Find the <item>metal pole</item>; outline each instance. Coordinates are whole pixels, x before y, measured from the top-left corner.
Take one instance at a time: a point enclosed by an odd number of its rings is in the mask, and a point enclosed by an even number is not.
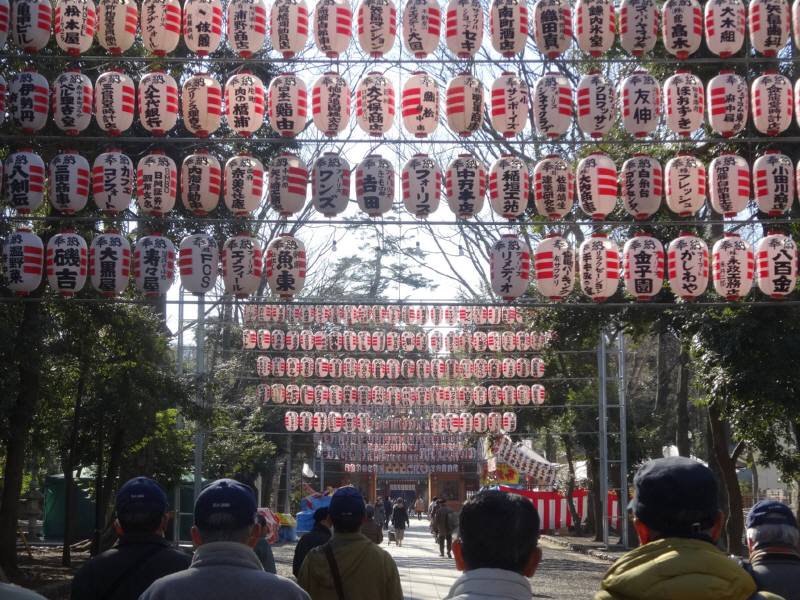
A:
[[[205,366],[204,345],[205,341],[204,328],[205,306],[205,297],[201,294],[198,298],[196,327],[195,331],[196,345],[195,356],[196,362],[195,367],[198,389],[197,402],[200,407],[205,407]],[[203,459],[205,436],[205,430],[199,423],[195,435],[194,464],[194,498],[196,502],[202,488]]]
[[[621,328],[618,334],[618,366],[619,376],[618,387],[619,421],[620,433],[619,437],[620,451],[620,496],[619,500],[622,511],[621,523],[622,543],[625,548],[629,548],[629,523],[627,511],[628,492],[627,421],[626,390],[626,383],[625,368],[626,364],[625,355],[625,343],[624,332]]]
[[[598,354],[599,391],[598,406],[599,413],[598,418],[599,430],[598,435],[599,457],[599,484],[601,499],[601,511],[603,542],[607,547],[609,543],[608,496],[608,459],[607,436],[607,391],[606,346],[605,331],[601,330],[599,342]]]
[[[178,331],[176,361],[176,373],[178,377],[182,377],[183,371],[184,348],[183,339],[184,313],[184,289],[182,284],[179,289],[178,318]],[[179,481],[174,490],[173,507],[175,514],[173,521],[173,542],[176,547],[180,542],[180,519],[181,507],[180,503],[181,491],[181,483]],[[183,423],[180,413],[177,418],[177,428],[183,428]]]
[[[324,449],[321,441],[320,443],[320,492],[324,492],[325,486],[325,472],[324,453]]]
[[[287,448],[286,471],[286,493],[284,513],[290,514],[291,477],[292,462],[291,458],[292,446],[292,436],[287,436]]]

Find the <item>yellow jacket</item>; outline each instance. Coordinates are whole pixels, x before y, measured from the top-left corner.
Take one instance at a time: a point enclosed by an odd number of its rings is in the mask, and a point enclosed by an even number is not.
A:
[[[751,576],[730,558],[709,542],[695,539],[665,538],[643,545],[623,555],[607,572],[602,582],[602,590],[595,595],[593,600],[784,600],[780,597],[766,592],[756,593],[756,585]]]

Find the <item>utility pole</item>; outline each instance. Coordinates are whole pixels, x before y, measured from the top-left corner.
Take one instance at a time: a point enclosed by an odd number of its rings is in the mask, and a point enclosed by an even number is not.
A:
[[[625,361],[625,341],[624,330],[620,329],[618,336],[618,393],[620,440],[620,488],[619,501],[622,513],[620,526],[622,542],[625,548],[629,548],[629,524],[627,512],[628,494],[628,485],[627,474],[628,470],[627,449],[627,419]]]

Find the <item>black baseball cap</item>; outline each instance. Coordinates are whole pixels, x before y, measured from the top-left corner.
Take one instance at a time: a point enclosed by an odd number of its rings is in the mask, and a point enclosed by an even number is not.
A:
[[[128,480],[117,493],[115,507],[117,515],[137,513],[165,513],[168,505],[166,493],[154,480],[147,477],[140,476]]]
[[[790,508],[786,505],[780,502],[772,500],[762,500],[753,506],[747,516],[746,521],[746,525],[747,529],[769,524],[786,525],[798,528],[798,524],[796,519]]]
[[[212,529],[245,527],[256,523],[257,504],[254,492],[250,487],[231,479],[219,479],[206,486],[198,496],[194,508],[194,524],[201,529]],[[218,520],[212,517],[219,514],[229,515],[229,518],[220,520],[225,524],[220,525]]]

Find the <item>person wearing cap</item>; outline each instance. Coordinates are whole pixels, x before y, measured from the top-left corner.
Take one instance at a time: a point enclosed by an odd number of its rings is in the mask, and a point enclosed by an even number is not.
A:
[[[295,577],[298,577],[301,567],[306,556],[310,550],[323,544],[329,541],[331,537],[331,532],[332,522],[329,515],[329,511],[328,507],[320,507],[314,513],[314,525],[311,531],[304,534],[297,543],[294,554],[292,570]]]
[[[402,547],[402,543],[404,538],[405,529],[410,526],[410,522],[407,508],[403,499],[399,498],[394,506],[391,517],[391,522],[394,529],[397,546]]]
[[[750,561],[744,561],[743,565],[755,581],[759,590],[779,594],[787,600],[800,600],[800,532],[796,518],[789,507],[782,503],[770,500],[764,500],[755,504],[748,514],[746,521],[746,535]]]
[[[250,487],[231,479],[221,479],[211,483],[201,491],[195,502],[192,538],[197,547],[190,566],[187,570],[164,577],[155,582],[140,596],[140,600],[219,600],[225,598],[240,600],[308,600],[308,595],[292,581],[274,574],[265,572],[253,548],[263,533],[257,521],[256,496]]]
[[[370,504],[366,504],[366,517],[360,529],[361,533],[376,544],[381,544],[383,540],[383,536],[382,525],[379,525],[375,520],[375,507]]]
[[[114,525],[119,539],[114,547],[88,560],[76,573],[71,585],[71,599],[76,600],[135,600],[156,580],[166,575],[187,569],[191,561],[190,555],[173,547],[163,536],[169,520],[166,492],[153,480],[146,477],[135,477],[124,484],[117,493],[115,506],[116,518]]]
[[[780,600],[779,596],[765,592],[757,592],[753,578],[716,547],[724,522],[724,515],[718,505],[717,483],[711,470],[697,461],[682,456],[651,460],[639,469],[634,479],[635,495],[628,507],[633,514],[633,521],[641,546],[623,555],[607,572],[594,600],[683,600]]]
[[[540,521],[538,513],[532,502],[523,497],[494,490],[489,490],[477,494],[465,503],[459,516],[459,538],[453,544],[456,567],[463,572],[451,588],[445,600],[530,600],[533,594],[529,578],[533,576],[541,559],[541,550],[538,546]]]
[[[332,497],[329,512],[333,525],[333,536],[329,542],[310,551],[302,565],[298,579],[300,584],[314,600],[404,600],[397,566],[389,553],[366,538],[359,530],[365,518],[365,503],[359,491],[351,486],[337,489]]]

